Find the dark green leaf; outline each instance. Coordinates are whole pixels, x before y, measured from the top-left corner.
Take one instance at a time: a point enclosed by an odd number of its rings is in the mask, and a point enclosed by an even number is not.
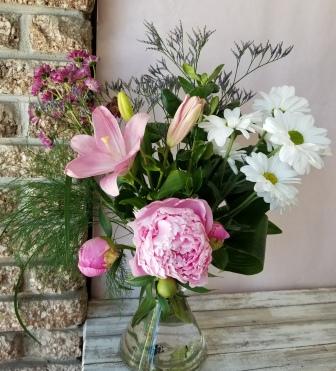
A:
[[[171,306],[172,311],[177,318],[179,319],[183,322],[188,323],[192,322],[193,318],[190,314],[191,313],[187,306],[186,305],[185,298],[182,297],[178,295],[175,295],[175,296],[169,299]]]
[[[163,89],[161,92],[161,98],[163,105],[164,108],[171,117],[173,117],[182,101],[174,94],[168,89]]]
[[[203,172],[202,168],[198,168],[193,172],[192,176],[193,186],[193,191],[196,192],[201,188],[203,181],[204,175],[203,177]]]
[[[193,96],[197,96],[202,98],[206,98],[210,95],[219,91],[219,89],[218,85],[212,82],[210,82],[206,84],[207,85],[197,87],[190,91],[190,95]]]
[[[169,196],[171,196],[185,188],[186,183],[188,178],[188,174],[186,172],[179,170],[175,170],[171,171],[161,187],[161,188],[157,193],[157,198],[160,199],[165,198]]]
[[[170,307],[168,302],[167,299],[164,298],[159,295],[158,296],[157,298],[161,307],[161,317],[164,321],[169,316],[170,312]]]
[[[179,282],[180,285],[185,288],[191,291],[199,293],[206,293],[212,291],[204,287],[190,287],[189,284],[186,284]]]
[[[99,222],[104,232],[107,237],[111,238],[112,234],[112,225],[110,221],[104,212],[102,208],[100,208],[99,211]]]
[[[253,216],[250,216],[250,224],[253,229],[251,232],[243,232],[237,233],[230,237],[225,244],[229,260],[225,270],[247,275],[255,274],[261,272],[263,268],[267,233],[268,219],[265,214],[257,220],[253,219]],[[247,219],[245,218],[244,222],[248,223]]]
[[[181,86],[185,93],[188,94],[193,88],[194,90],[194,85],[186,79],[180,76],[179,75],[178,79]]]
[[[219,97],[217,96],[213,96],[211,100],[209,106],[210,106],[209,113],[207,114],[211,115],[215,113],[218,107],[219,103]]]
[[[228,263],[229,259],[228,251],[227,251],[226,247],[223,247],[219,249],[212,252],[212,264],[216,267],[224,271]]]
[[[270,221],[268,221],[268,225],[267,234],[281,234],[282,232],[282,230],[272,222]]]
[[[224,64],[221,64],[217,66],[210,75],[208,79],[208,81],[215,81],[217,79],[221,72],[224,66]]]
[[[153,310],[156,304],[156,300],[152,297],[148,297],[146,296],[140,303],[138,308],[132,319],[132,325],[133,327],[139,323],[144,318]]]
[[[145,137],[148,136],[149,140],[153,143],[157,142],[162,139],[166,138],[167,133],[168,129],[168,125],[166,123],[158,122],[151,122],[146,125],[146,130]]]
[[[146,275],[148,276],[141,276],[128,279],[128,283],[132,286],[136,287],[140,287],[148,284],[153,282],[155,278],[155,277]]]

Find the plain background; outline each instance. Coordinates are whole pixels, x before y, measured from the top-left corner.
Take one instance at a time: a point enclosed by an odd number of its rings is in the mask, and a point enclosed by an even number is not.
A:
[[[142,39],[145,31],[143,20],[153,21],[161,32],[166,32],[181,20],[186,30],[206,24],[209,28],[217,30],[205,50],[200,65],[200,70],[209,72],[217,65],[224,62],[228,69],[233,66],[234,58],[230,51],[234,41],[247,40],[279,42],[283,40],[286,45],[294,44],[294,51],[282,61],[267,66],[243,82],[242,86],[258,91],[269,91],[272,86],[295,85],[297,95],[306,97],[309,101],[318,126],[326,127],[333,142],[333,153],[336,134],[336,49],[336,2],[332,0],[234,0],[209,0],[205,1],[189,0],[98,0],[97,54],[101,59],[98,69],[98,76],[102,81],[118,77],[126,78],[144,73],[148,65],[155,60],[156,55],[147,51],[137,40]],[[321,171],[313,170],[309,176],[304,177],[300,190],[299,205],[283,215],[274,212],[270,218],[284,230],[282,235],[269,237],[264,271],[257,275],[248,277],[228,272],[222,273],[222,278],[211,279],[210,286],[218,287],[228,292],[336,286],[336,241],[335,237],[336,175],[336,156],[327,158],[325,168]],[[93,295],[102,296],[102,285],[97,279],[93,287]]]

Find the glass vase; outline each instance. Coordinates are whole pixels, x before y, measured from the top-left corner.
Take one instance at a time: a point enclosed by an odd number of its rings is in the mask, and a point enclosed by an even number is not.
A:
[[[199,370],[200,365],[206,357],[206,342],[192,313],[186,299],[183,295],[176,295],[167,301],[169,306],[169,314],[163,314],[160,304],[158,300],[153,310],[148,313],[140,322],[133,326],[131,321],[121,339],[120,346],[120,354],[123,360],[132,370],[147,371],[161,370],[186,371]]]

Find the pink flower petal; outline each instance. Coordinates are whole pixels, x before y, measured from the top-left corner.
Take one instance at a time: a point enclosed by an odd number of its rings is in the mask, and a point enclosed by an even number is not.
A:
[[[93,111],[92,116],[93,123],[94,129],[95,134],[94,134],[97,145],[102,151],[109,151],[113,155],[114,159],[123,158],[126,154],[126,149],[124,139],[121,132],[119,125],[116,119],[112,114],[107,108],[103,106],[99,106]]]
[[[102,152],[98,152],[89,154],[78,157],[67,164],[65,169],[65,173],[69,176],[80,179],[83,178],[109,173],[114,170],[115,163],[113,163],[111,158],[109,155]]]
[[[133,116],[127,123],[123,133],[124,138],[126,146],[127,153],[133,152],[137,152],[140,148],[140,144],[145,132],[146,125],[149,119],[149,115],[145,113],[138,113]]]
[[[98,150],[95,139],[91,136],[87,135],[75,135],[71,140],[70,144],[72,149],[78,153],[80,155],[88,154],[92,154],[96,152]]]

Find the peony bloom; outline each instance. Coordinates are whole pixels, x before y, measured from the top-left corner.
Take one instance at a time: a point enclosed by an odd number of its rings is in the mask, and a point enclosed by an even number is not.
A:
[[[190,131],[193,126],[197,121],[202,113],[205,102],[204,99],[195,96],[193,97],[186,95],[183,101],[177,110],[171,123],[168,130],[167,137],[167,143],[169,147],[173,147],[181,142],[186,136]]]
[[[96,237],[85,242],[82,246],[79,251],[79,255],[78,268],[85,276],[90,277],[99,276],[105,273],[113,264],[117,260],[119,256],[118,252],[106,238]]]
[[[141,143],[149,116],[145,113],[139,113],[133,116],[126,126],[122,133],[116,119],[107,108],[103,106],[99,106],[93,111],[92,116],[94,131],[94,136],[84,135],[77,135],[72,138],[71,142],[71,146],[74,151],[78,152],[78,157],[66,165],[65,172],[67,175],[75,178],[83,178],[101,175],[105,175],[100,181],[101,188],[108,194],[112,196],[117,196],[119,192],[117,184],[117,178],[127,173],[131,167],[135,157],[140,148]]]
[[[135,220],[130,225],[134,232],[134,237],[133,241],[136,247],[136,252],[134,258],[130,262],[131,269],[134,276],[150,275],[164,279],[170,277],[183,283],[187,283],[192,287],[201,286],[207,283],[208,273],[208,267],[212,258],[212,251],[208,236],[213,226],[213,218],[211,209],[206,201],[198,199],[188,199],[182,200],[175,198],[171,198],[161,201],[153,202],[135,213]]]
[[[224,243],[224,240],[230,237],[230,235],[225,229],[222,224],[218,222],[214,222],[211,230],[209,234],[210,243],[213,250],[216,250],[222,247]]]

